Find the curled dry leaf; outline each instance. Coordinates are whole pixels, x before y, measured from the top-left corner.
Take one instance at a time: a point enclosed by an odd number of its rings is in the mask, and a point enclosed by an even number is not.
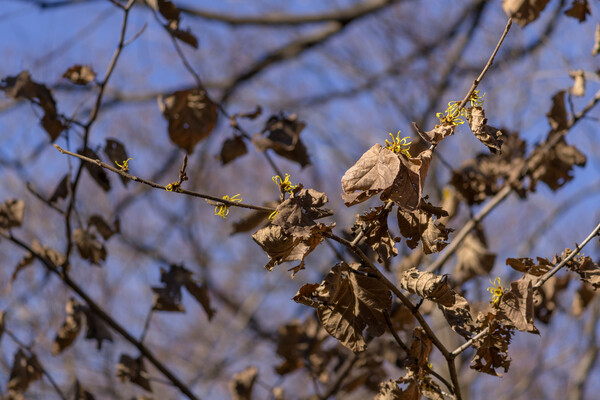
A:
[[[489,329],[488,333],[474,343],[477,350],[470,367],[477,371],[486,373],[495,376],[502,376],[502,374],[498,373],[496,369],[503,368],[506,373],[510,366],[511,360],[508,356],[508,349],[513,333],[512,328],[503,326],[488,315],[485,319],[490,320],[487,325]]]
[[[235,374],[232,379],[229,383],[229,389],[233,400],[252,400],[252,392],[254,384],[258,376],[258,367],[251,366],[240,372]]]
[[[193,35],[189,29],[185,30],[181,30],[179,26],[180,22],[180,11],[171,1],[165,0],[157,0],[157,8],[160,13],[169,23],[164,25],[168,32],[176,38],[193,47],[198,49],[198,43],[197,38]]]
[[[306,124],[298,120],[296,115],[285,116],[284,114],[271,116],[266,123],[262,133],[258,133],[253,136],[252,141],[259,151],[264,151],[271,149],[281,156],[290,160],[298,163],[303,167],[311,163],[306,147],[299,137]],[[268,133],[266,137],[263,136]]]
[[[386,324],[382,313],[391,309],[392,298],[389,289],[377,279],[360,275],[349,270],[357,269],[359,264],[348,265],[343,261],[332,268],[320,285],[312,284],[304,285],[294,297],[294,301],[311,306],[317,309],[318,318],[328,333],[337,339],[345,346],[356,353],[366,349],[366,343],[362,333],[367,327],[367,333],[372,336],[380,336],[386,331]]]
[[[52,141],[56,140],[65,127],[59,119],[56,108],[56,103],[51,92],[45,85],[32,81],[28,71],[22,71],[18,76],[4,78],[0,84],[0,90],[4,91],[8,97],[15,99],[27,99],[31,102],[41,107],[44,111],[44,115],[41,120],[42,125],[49,135]]]
[[[56,250],[46,246],[42,246],[37,240],[33,240],[31,246],[32,250],[43,258],[47,262],[54,267],[58,267],[63,265],[66,261],[66,256]]]
[[[455,300],[453,305],[449,307],[437,304],[450,326],[454,331],[468,340],[477,332],[477,328],[474,324],[470,306],[466,299],[455,292],[454,297]]]
[[[531,258],[521,258],[517,259],[513,258],[507,258],[505,264],[520,272],[538,277],[543,275],[553,268],[554,264],[550,261],[545,258],[537,257],[537,266]]]
[[[413,211],[404,210],[399,207],[397,212],[398,224],[400,229],[401,235],[407,239],[406,244],[412,249],[416,248],[420,240],[423,246],[423,253],[428,254],[441,251],[447,245],[448,236],[452,229],[447,228],[441,223],[433,221],[432,214],[422,209],[417,209]]]
[[[20,347],[15,354],[8,382],[6,388],[11,399],[11,395],[17,396],[25,392],[31,383],[41,378],[42,376],[42,368],[35,354],[30,351],[30,356],[27,356]]]
[[[596,293],[594,287],[582,281],[580,286],[576,292],[573,299],[571,311],[575,317],[580,317],[583,313],[587,307],[595,297]]]
[[[152,392],[152,389],[150,385],[149,376],[143,362],[143,357],[134,358],[122,353],[117,367],[117,371],[116,376],[120,378],[122,382],[128,381],[141,387],[147,391]]]
[[[550,111],[546,114],[548,119],[549,123],[554,131],[560,131],[566,129],[568,122],[568,118],[566,109],[565,104],[565,90],[561,90],[554,95],[552,99],[552,105]]]
[[[569,72],[570,77],[574,79],[573,87],[571,89],[571,94],[574,96],[580,97],[585,95],[585,74],[583,70],[574,70]]]
[[[223,144],[221,150],[220,155],[220,159],[223,166],[238,158],[248,153],[246,145],[242,137],[237,135],[232,138],[227,138]]]
[[[591,15],[591,12],[588,0],[574,0],[570,8],[565,11],[565,15],[569,16],[576,19],[580,22],[585,22],[587,15]]]
[[[73,240],[75,243],[82,258],[89,260],[92,264],[99,265],[101,262],[106,260],[107,253],[103,244],[99,242],[94,234],[82,229],[75,229],[73,232]]]
[[[501,148],[503,141],[500,137],[502,136],[502,132],[498,129],[491,126],[487,125],[487,118],[485,118],[485,110],[481,107],[471,107],[468,109],[467,120],[474,135],[494,154],[502,152]]]
[[[375,400],[420,400],[421,395],[418,382],[415,380],[411,380],[405,381],[401,378],[397,380],[391,380],[383,382],[380,385],[378,394],[375,396]],[[407,386],[401,389],[398,385],[403,383]]]
[[[74,65],[65,72],[62,77],[68,79],[73,83],[77,85],[85,85],[90,82],[95,80],[96,75],[90,66],[82,65]]]
[[[411,362],[408,368],[414,371],[418,371],[426,367],[429,361],[429,355],[432,349],[432,341],[421,327],[416,327],[413,331],[412,339],[413,339],[408,355]]]
[[[53,355],[57,355],[73,344],[78,335],[82,326],[82,312],[81,307],[75,299],[71,298],[66,303],[65,308],[67,315],[65,320],[59,330],[54,341],[52,351]]]
[[[124,145],[118,140],[108,138],[110,139],[106,139],[106,143],[104,148],[104,152],[110,161],[110,165],[114,167],[118,165],[124,165],[124,162],[129,158]],[[122,181],[125,186],[130,181],[125,176],[120,175]]]
[[[165,285],[162,287],[152,287],[155,294],[153,302],[153,309],[159,311],[184,312],[185,308],[181,303],[182,297],[181,288],[185,287],[188,292],[198,301],[205,311],[210,321],[215,312],[211,307],[206,286],[197,284],[193,277],[193,273],[187,269],[180,265],[170,265],[169,271],[161,268],[161,281]]]
[[[535,166],[529,173],[531,180],[531,190],[534,190],[538,181],[542,181],[551,189],[555,191],[573,179],[572,171],[575,166],[582,167],[586,165],[587,160],[586,156],[575,147],[567,144],[563,136],[558,143],[552,148],[547,151],[542,152],[540,147],[536,148],[531,157],[531,163]],[[551,137],[552,133],[548,136],[548,141]]]
[[[581,280],[589,284],[596,290],[600,288],[600,266],[592,260],[590,256],[576,256],[567,263],[566,267],[570,270],[578,274]],[[554,257],[557,263],[568,256],[571,252],[571,249],[566,249],[560,257]]]
[[[97,164],[88,162],[84,162],[84,166],[89,173],[93,179],[104,191],[108,192],[110,189],[110,182],[108,176],[103,168]],[[84,150],[79,149],[78,153],[86,157],[90,158],[94,160],[100,160],[99,156],[91,149],[86,147]]]
[[[454,269],[453,278],[457,284],[461,284],[477,276],[486,276],[493,269],[496,257],[496,255],[490,251],[479,236],[468,234],[462,244],[457,251],[457,262]]]
[[[69,181],[69,174],[66,174],[61,180],[55,189],[48,201],[50,203],[54,203],[58,201],[59,199],[63,199],[66,198],[69,192],[69,187],[68,189]]]
[[[105,340],[113,342],[112,335],[108,327],[102,319],[95,313],[91,310],[89,308],[85,307],[83,311],[86,317],[87,329],[85,338],[89,340],[90,339],[97,341],[97,349],[100,350],[102,346],[102,342]]]
[[[438,275],[428,272],[422,272],[415,268],[405,271],[400,280],[400,286],[407,291],[444,306],[451,307],[455,302],[455,293],[450,287],[447,281],[447,275]]]
[[[114,227],[111,227],[100,215],[94,214],[88,218],[88,229],[93,225],[101,236],[102,235],[103,239],[107,240],[115,234],[119,232],[119,224],[116,222]]]
[[[534,319],[533,286],[532,281],[529,277],[525,276],[518,281],[512,282],[510,290],[504,292],[500,299],[498,306],[499,310],[497,314],[497,321],[508,327],[513,327],[518,330],[533,333],[539,334],[537,328],[533,325]]]
[[[277,214],[270,225],[261,229],[252,235],[253,239],[260,245],[271,259],[264,267],[270,270],[283,262],[300,260],[300,264],[292,268],[293,275],[304,268],[304,259],[311,252],[324,240],[324,235],[330,232],[336,223],[328,225],[321,223],[316,223],[315,220],[331,214],[332,211],[320,208],[328,201],[326,195],[311,189],[303,189],[297,188],[291,196],[277,207]]]
[[[164,98],[159,97],[159,106],[163,115],[168,120],[168,130],[171,141],[191,155],[197,143],[204,139],[211,133],[215,126],[218,118],[217,106],[208,96],[205,90],[197,88],[174,92]]]
[[[343,198],[346,206],[349,206],[360,203],[378,194],[391,187],[395,180],[400,169],[400,159],[395,153],[379,144],[375,144],[366,152],[361,157],[351,168],[347,170],[342,179]]]
[[[420,129],[416,122],[413,122],[413,126],[414,126],[417,132],[422,139],[432,145],[436,145],[442,140],[446,137],[454,134],[455,126],[440,125],[432,130],[427,132]]]
[[[315,372],[318,375],[323,372],[331,355],[322,348],[322,344],[329,335],[313,317],[309,316],[303,324],[296,320],[278,328],[277,347],[276,351],[278,355],[284,358],[283,362],[274,368],[279,375],[284,375],[302,368],[306,365],[310,365],[310,370]],[[319,285],[315,283],[315,287],[308,289],[309,294]]]
[[[365,243],[370,246],[372,250],[376,252],[377,256],[377,261],[381,264],[388,261],[392,257],[398,255],[398,251],[395,247],[395,243],[400,241],[400,238],[395,238],[390,234],[387,221],[390,210],[385,208],[385,206],[380,206],[374,209],[370,209],[362,215],[358,215],[356,222],[352,228],[352,232],[356,233],[360,231],[364,232]]]
[[[23,219],[25,206],[25,202],[22,200],[12,199],[3,203],[0,207],[0,229],[9,229],[21,226]]]
[[[546,6],[549,0],[503,0],[502,6],[507,16],[512,17],[514,21],[519,23],[523,27],[537,19]]]
[[[381,200],[392,200],[399,208],[412,211],[422,205],[422,193],[431,160],[432,152],[431,148],[419,153],[418,157],[407,158],[402,154],[396,155],[399,159],[401,163],[398,173],[391,187],[381,194]]]

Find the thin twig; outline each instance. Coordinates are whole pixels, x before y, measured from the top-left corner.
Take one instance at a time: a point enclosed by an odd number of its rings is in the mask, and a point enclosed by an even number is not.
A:
[[[97,159],[95,160],[85,156],[66,150],[55,144],[54,147],[60,152],[64,154],[76,157],[86,162],[94,164],[118,174],[126,178],[136,182],[142,183],[157,189],[167,190],[165,186],[159,184],[130,174],[120,169],[111,166]],[[257,210],[271,213],[276,209],[243,203],[238,203],[220,198],[184,189],[180,189],[180,191],[173,191],[173,193],[177,193],[205,199],[228,206]]]

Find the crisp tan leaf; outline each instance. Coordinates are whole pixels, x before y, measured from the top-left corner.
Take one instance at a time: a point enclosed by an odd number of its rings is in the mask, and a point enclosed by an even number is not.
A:
[[[102,347],[102,342],[105,340],[112,342],[113,341],[111,332],[105,322],[94,312],[88,308],[84,308],[83,310],[86,317],[87,329],[85,338],[89,340],[89,339],[96,340],[97,344],[96,346],[99,351]]]
[[[531,178],[531,189],[534,189],[538,181],[542,181],[555,191],[574,178],[571,173],[575,165],[581,167],[586,165],[587,157],[574,146],[568,146],[563,136],[554,147],[547,151],[542,151],[539,147],[535,149],[530,158],[536,161],[537,166],[529,173]],[[548,139],[550,139],[553,133],[551,133]]]
[[[262,133],[258,133],[253,136],[252,141],[259,151],[264,151],[271,149],[281,156],[297,163],[303,167],[311,163],[306,147],[299,137],[306,124],[298,120],[296,115],[285,116],[284,114],[271,116],[266,123]],[[265,138],[264,134],[268,134]]]
[[[82,65],[74,65],[67,70],[63,75],[63,78],[69,79],[73,83],[77,85],[85,85],[90,82],[95,80],[96,75],[90,66]]]
[[[107,193],[111,188],[110,183],[108,176],[103,168],[97,164],[88,162],[84,162],[84,166],[90,175],[97,184]],[[85,149],[77,151],[78,153],[94,160],[99,160],[100,158],[94,151],[86,147]]]
[[[168,121],[168,129],[170,138],[172,142],[190,154],[192,153],[196,144],[204,139],[211,133],[215,126],[218,118],[217,106],[208,96],[205,90],[197,88],[174,92],[164,98],[159,98],[159,105],[164,116]]]
[[[32,250],[46,260],[47,262],[56,267],[62,266],[66,262],[66,257],[61,253],[56,250],[46,246],[42,246],[37,240],[32,240]]]
[[[82,258],[89,260],[92,264],[99,265],[101,262],[106,260],[107,253],[103,244],[97,240],[96,235],[85,230],[79,229],[75,229],[73,232],[73,240],[75,243]]]
[[[381,206],[374,209],[370,209],[362,215],[358,216],[355,224],[352,228],[353,232],[362,231],[364,234],[364,239],[366,244],[370,246],[372,250],[376,252],[377,256],[377,262],[382,264],[388,261],[392,257],[398,255],[398,251],[395,247],[395,243],[399,242],[400,238],[392,237],[389,231],[387,220],[390,210],[385,208],[385,206]]]
[[[409,349],[408,356],[412,363],[409,369],[413,369],[420,370],[428,364],[429,360],[429,355],[432,349],[432,343],[430,338],[428,337],[423,328],[419,327],[415,327],[413,331],[412,338],[413,340]]]
[[[552,99],[552,105],[550,111],[546,114],[548,119],[549,123],[554,131],[560,131],[566,129],[568,122],[568,118],[566,109],[565,104],[565,90],[561,90],[554,95]]]
[[[472,361],[470,368],[495,376],[502,376],[496,369],[503,368],[506,373],[510,366],[511,360],[508,356],[508,347],[510,343],[512,335],[512,328],[506,327],[491,319],[488,326],[490,331],[474,344],[477,349],[477,351]]]
[[[384,191],[380,197],[382,201],[389,200],[394,202],[399,208],[412,211],[418,208],[422,203],[422,193],[431,160],[432,152],[431,148],[419,153],[418,157],[406,158],[403,154],[397,155],[401,163],[398,173],[391,187]]]
[[[418,382],[414,380],[403,381],[401,379],[397,380],[391,380],[383,382],[380,385],[378,394],[375,396],[375,400],[420,400],[421,394]],[[404,388],[399,388],[398,383],[404,383],[408,385]]]
[[[586,81],[585,78],[585,74],[583,70],[574,70],[569,72],[569,74],[574,80],[573,86],[570,91],[573,96],[581,97],[585,95],[585,85]]]
[[[503,0],[502,5],[505,12],[508,17],[512,17],[514,21],[518,22],[523,27],[537,19],[546,6],[549,0]]]
[[[386,330],[385,320],[382,313],[385,309],[389,312],[391,305],[391,294],[388,288],[377,279],[364,276],[350,271],[351,268],[357,268],[359,264],[349,265],[342,262],[333,267],[320,285],[304,286],[293,299],[297,302],[310,305],[316,308],[319,319],[328,333],[335,337],[346,347],[355,352],[366,350],[366,343],[363,336],[364,328],[371,336],[381,336]]]
[[[245,370],[235,374],[232,379],[229,383],[229,389],[233,400],[252,400],[252,390],[258,376],[258,368],[253,366],[245,369]]]
[[[25,202],[22,200],[12,199],[3,203],[0,207],[0,229],[9,229],[21,226],[23,219],[25,206]]]
[[[453,280],[458,283],[461,284],[477,276],[486,276],[493,269],[496,257],[496,254],[490,252],[481,239],[477,235],[468,234],[462,244],[457,251],[457,262],[454,269]]]
[[[444,316],[452,329],[463,337],[468,340],[476,333],[477,329],[473,321],[470,306],[466,299],[458,294],[455,293],[454,297],[455,301],[453,305],[449,307],[438,305]]]
[[[566,267],[570,270],[578,274],[581,280],[589,284],[596,290],[600,288],[600,266],[592,260],[589,256],[576,256],[567,263]],[[571,253],[571,249],[566,249],[564,253],[555,261],[559,262]]]
[[[227,138],[224,142],[222,146],[220,154],[220,159],[223,166],[238,158],[244,155],[248,152],[246,145],[242,137],[237,135],[232,138]]]
[[[208,289],[206,285],[198,285],[191,277],[185,282],[185,287],[190,294],[195,298],[202,307],[206,313],[209,320],[211,320],[215,313],[215,310],[211,307],[210,300],[208,293]]]
[[[437,127],[430,131],[422,131],[416,123],[417,122],[413,122],[413,125],[417,131],[420,137],[427,142],[433,145],[436,145],[442,140],[446,137],[454,134],[455,127],[453,126],[441,125]]]
[[[537,266],[531,258],[521,258],[517,259],[513,258],[506,258],[506,264],[518,271],[523,273],[535,276],[542,276],[546,273],[553,268],[554,264],[550,261],[545,258],[537,257]]]
[[[500,139],[502,132],[498,129],[491,126],[487,125],[487,118],[485,118],[485,112],[483,108],[479,107],[471,107],[468,109],[467,120],[474,135],[493,153],[501,153],[501,148],[504,140]]]
[[[82,327],[82,312],[81,307],[75,299],[71,298],[66,302],[65,309],[67,313],[66,318],[58,332],[54,341],[52,351],[53,355],[58,355],[67,348],[70,347],[77,337]]]
[[[399,157],[389,149],[384,148],[377,143],[361,156],[361,157],[351,168],[347,170],[342,179],[343,198],[347,207],[362,202],[391,187],[397,176],[401,165]]]
[[[15,99],[20,99],[24,98],[39,106],[44,110],[44,114],[41,120],[42,125],[49,135],[52,141],[56,140],[65,127],[59,119],[56,108],[56,103],[51,92],[45,85],[37,83],[32,80],[28,71],[23,71],[17,76],[4,78],[0,84],[0,90],[4,91],[8,97]]]
[[[595,297],[596,293],[594,287],[590,285],[585,282],[581,282],[581,285],[575,293],[572,304],[572,314],[576,317],[580,317],[583,313],[587,307]]]
[[[116,376],[120,378],[122,382],[128,381],[137,385],[147,391],[152,392],[150,384],[149,376],[143,362],[143,357],[134,358],[122,353],[117,367],[117,371]]]
[[[322,345],[325,340],[329,335],[313,317],[309,316],[304,323],[294,320],[288,324],[279,326],[277,340],[277,354],[285,360],[274,369],[279,375],[285,375],[303,367],[306,365],[311,365],[311,371],[318,373],[322,372],[326,365],[327,353],[323,350]],[[320,285],[315,284],[311,291],[315,289]]]
[[[452,229],[447,228],[441,223],[435,222],[430,213],[419,209],[412,211],[404,210],[399,207],[397,212],[398,224],[400,229],[401,235],[407,239],[406,244],[412,249],[416,248],[420,240],[423,245],[423,253],[428,254],[441,251],[447,244],[448,236]]]
[[[37,357],[32,351],[30,356],[27,356],[20,347],[14,355],[13,364],[10,373],[9,380],[6,387],[10,395],[12,392],[18,394],[24,393],[28,388],[31,383],[41,378],[42,376],[42,368],[37,359]]]
[[[505,291],[501,297],[498,305],[499,311],[496,319],[505,326],[511,326],[518,330],[539,334],[539,332],[534,325],[533,282],[529,277],[525,276],[519,280],[511,283],[511,287],[509,291]]]
[[[413,294],[416,294],[426,299],[447,307],[451,307],[455,302],[455,293],[450,287],[447,281],[447,275],[437,275],[430,272],[422,272],[415,268],[413,268],[403,273],[399,283],[402,288]]]
[[[591,12],[588,0],[574,0],[570,8],[565,11],[565,15],[572,17],[576,19],[580,22],[585,22],[587,15],[591,15]]]
[[[568,287],[570,280],[570,275],[565,275],[558,278],[554,276],[547,280],[534,294],[534,310],[536,319],[546,324],[549,323],[554,312],[559,309],[558,299],[558,295]]]

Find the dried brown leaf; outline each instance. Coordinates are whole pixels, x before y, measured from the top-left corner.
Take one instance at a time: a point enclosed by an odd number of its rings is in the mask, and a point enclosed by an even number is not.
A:
[[[412,211],[403,210],[400,206],[397,213],[398,223],[400,229],[401,235],[407,239],[406,243],[412,249],[416,248],[420,240],[423,245],[423,253],[428,254],[441,251],[447,244],[448,235],[453,230],[446,227],[441,223],[436,223],[433,219],[430,213],[419,209]]]
[[[510,343],[512,335],[512,328],[506,327],[492,319],[489,323],[489,331],[473,345],[478,349],[472,361],[470,368],[495,376],[502,376],[502,374],[498,373],[496,369],[503,368],[506,373],[510,366],[511,360],[508,356],[508,347]]]
[[[90,175],[93,179],[104,191],[108,192],[110,189],[110,182],[108,176],[103,168],[97,164],[88,162],[84,162],[84,166]],[[90,158],[94,160],[100,160],[99,156],[92,150],[90,148],[86,148],[83,150],[79,150],[78,153],[86,157]]]
[[[224,142],[222,146],[220,154],[220,159],[223,166],[234,160],[248,153],[246,145],[242,137],[237,135],[232,138],[227,138]]]
[[[159,98],[159,105],[164,116],[168,121],[168,130],[171,141],[191,155],[197,143],[204,139],[211,133],[215,126],[218,118],[217,106],[208,96],[205,90],[197,88],[174,92],[164,98]]]
[[[594,287],[582,281],[581,284],[574,296],[572,304],[572,314],[576,317],[580,317],[596,295]]]
[[[48,201],[50,203],[54,203],[60,199],[64,199],[68,195],[69,189],[68,190],[69,178],[69,174],[68,174],[64,176],[56,187],[53,193]]]
[[[486,276],[493,269],[496,257],[496,254],[490,252],[480,237],[470,234],[465,237],[465,239],[457,251],[457,262],[454,269],[453,278],[456,283],[461,284],[477,276]]]
[[[391,187],[397,176],[401,165],[399,157],[389,149],[384,148],[377,143],[361,156],[361,157],[351,168],[347,170],[342,179],[343,198],[347,207],[362,202],[383,191]]]
[[[450,287],[447,281],[447,275],[437,275],[430,272],[422,272],[415,268],[404,272],[399,283],[402,288],[413,294],[415,294],[434,302],[447,307],[451,307],[455,302],[455,293]]]
[[[258,376],[258,368],[253,366],[245,369],[245,370],[235,374],[232,379],[229,383],[229,389],[233,400],[252,400],[252,392],[254,384]]]
[[[555,191],[574,178],[571,173],[575,165],[581,167],[586,165],[587,157],[574,146],[567,145],[563,136],[558,143],[552,148],[547,151],[542,152],[540,147],[536,148],[531,157],[533,164],[538,166],[530,171],[531,183],[531,190],[534,190],[538,181],[542,181]]]
[[[198,44],[199,46],[198,40],[194,34],[193,34],[189,28],[185,29],[186,30],[180,29],[173,29],[169,26],[165,24],[165,27],[174,37],[196,49],[198,49]]]
[[[418,382],[415,380],[409,380],[403,381],[402,378],[398,380],[391,380],[383,382],[380,385],[378,394],[375,396],[375,400],[419,400],[421,397],[421,393]],[[397,384],[402,383],[408,384],[405,388],[400,388]]]
[[[329,335],[319,324],[313,317],[308,317],[304,323],[297,320],[278,328],[277,347],[276,353],[285,360],[274,369],[281,376],[302,368],[306,365],[310,365],[310,370],[318,374],[322,372],[330,355],[323,350],[322,345],[324,341]],[[316,284],[311,288],[309,294],[320,285]]]
[[[122,382],[128,381],[142,387],[145,391],[153,392],[150,383],[149,376],[143,362],[143,357],[134,358],[122,353],[117,367],[117,371],[116,376],[120,378]]]
[[[81,307],[75,299],[71,298],[66,303],[65,308],[67,315],[55,338],[52,351],[53,355],[58,355],[67,348],[70,347],[77,337],[82,327],[82,312]]]
[[[81,229],[75,229],[73,232],[73,240],[75,243],[82,258],[89,260],[92,264],[99,265],[101,262],[106,260],[107,253],[103,244],[97,240],[96,235],[85,230]]]
[[[502,5],[505,12],[508,17],[512,17],[514,21],[519,23],[523,27],[537,19],[546,6],[549,0],[503,0]]]
[[[474,135],[494,154],[502,152],[501,148],[504,141],[500,137],[502,136],[502,132],[498,129],[491,126],[487,125],[487,118],[485,118],[485,110],[481,107],[471,107],[468,109],[467,120]]]
[[[442,140],[446,137],[454,134],[455,127],[453,126],[441,125],[437,127],[430,131],[422,131],[416,123],[417,122],[413,122],[413,125],[417,131],[417,132],[421,138],[430,144],[436,145]]]
[[[569,16],[576,19],[580,22],[585,22],[587,15],[591,15],[591,12],[589,4],[587,0],[574,0],[570,8],[565,11],[565,15]]]
[[[521,258],[517,259],[513,258],[506,258],[506,264],[518,271],[523,273],[535,276],[542,276],[546,273],[553,268],[554,264],[550,261],[545,258],[537,257],[537,266],[531,258]]]
[[[59,119],[57,113],[55,101],[50,90],[44,85],[32,81],[28,71],[23,71],[17,76],[4,78],[0,84],[0,90],[4,91],[8,97],[15,99],[20,99],[24,98],[41,107],[44,111],[44,115],[41,120],[42,125],[49,135],[52,141],[56,140],[65,127]]]
[[[34,353],[30,351],[31,356],[27,356],[20,347],[15,354],[8,382],[6,388],[10,394],[14,393],[21,394],[25,392],[31,383],[41,378],[42,376],[42,368],[37,359],[37,357]]]
[[[529,277],[525,276],[519,280],[511,283],[511,287],[509,291],[505,291],[501,297],[498,305],[499,311],[496,319],[506,327],[513,327],[518,330],[539,334],[539,332],[534,325],[534,317],[533,288],[532,280]]]
[[[390,210],[385,208],[385,206],[381,206],[374,209],[370,209],[362,215],[357,216],[356,224],[352,227],[353,232],[361,231],[364,232],[365,243],[370,246],[372,250],[376,252],[377,256],[377,262],[382,264],[388,261],[392,257],[398,255],[398,251],[395,247],[395,243],[399,242],[401,238],[395,238],[390,234],[387,221]]]
[[[364,276],[350,271],[351,268],[356,269],[358,264],[349,265],[343,262],[335,265],[319,286],[312,285],[307,288],[306,284],[294,297],[294,301],[315,307],[319,318],[325,329],[345,346],[356,353],[366,349],[366,343],[363,336],[363,331],[367,327],[367,333],[373,336],[380,336],[385,332],[386,328],[385,320],[382,313],[385,309],[389,312],[391,305],[391,294],[388,288],[377,279]]]
[[[69,79],[73,83],[77,85],[85,85],[90,82],[95,80],[96,75],[90,66],[82,65],[74,65],[67,70],[63,75],[63,78]]]
[[[104,148],[104,152],[110,161],[111,166],[115,167],[119,165],[124,165],[124,162],[129,158],[126,151],[125,146],[118,140],[108,138],[110,139],[106,139],[106,143]],[[123,183],[125,186],[130,180],[124,177],[124,176],[120,176]]]
[[[259,151],[264,151],[271,149],[281,156],[290,160],[298,163],[303,167],[311,163],[306,147],[299,137],[306,124],[298,120],[296,115],[286,116],[282,114],[271,116],[267,121],[261,135],[258,133],[253,136],[252,141]],[[266,137],[263,136],[268,133]]]
[[[573,70],[568,73],[574,80],[573,86],[570,91],[573,96],[581,97],[585,95],[585,74],[583,70]]]
[[[546,114],[548,119],[549,123],[554,131],[560,131],[566,129],[568,122],[568,118],[566,109],[565,104],[565,90],[561,90],[554,95],[552,99],[552,105],[550,111]]]
[[[104,240],[108,240],[111,237],[116,233],[117,233],[116,228],[111,227],[100,215],[95,214],[88,218],[88,228],[94,226],[103,238]]]
[[[206,313],[209,320],[211,320],[215,313],[215,309],[211,308],[210,299],[208,295],[208,289],[206,285],[198,285],[191,277],[185,282],[185,287],[190,294],[197,300],[202,307]]]
[[[100,350],[102,346],[102,342],[105,340],[112,342],[113,341],[112,336],[108,327],[104,321],[94,312],[88,308],[83,308],[86,318],[87,328],[86,335],[85,339],[92,339],[97,341],[97,349]]]
[[[50,264],[56,267],[62,266],[66,262],[66,257],[61,253],[51,248],[46,246],[42,246],[37,240],[33,240],[31,246],[33,251],[38,254],[43,258]]]
[[[25,206],[25,202],[22,200],[12,199],[3,203],[0,207],[0,229],[9,229],[21,226],[23,219]]]
[[[412,211],[418,208],[422,203],[422,193],[431,160],[432,152],[431,148],[419,153],[418,157],[406,158],[403,154],[397,155],[401,163],[398,173],[391,187],[383,192],[380,200],[392,200],[399,208]]]
[[[453,306],[447,307],[439,304],[439,307],[450,326],[454,331],[468,340],[476,333],[477,329],[473,321],[470,306],[466,299],[458,294],[455,293],[454,298],[455,300]]]
[[[566,267],[570,270],[578,274],[581,280],[591,285],[596,290],[600,288],[600,266],[592,260],[590,256],[576,256],[567,263]],[[571,253],[571,249],[566,249],[560,257],[555,257],[557,262],[565,258]]]

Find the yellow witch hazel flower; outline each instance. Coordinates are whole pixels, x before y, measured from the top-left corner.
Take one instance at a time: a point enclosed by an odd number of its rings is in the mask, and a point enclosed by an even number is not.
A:
[[[215,215],[219,216],[225,219],[227,216],[229,212],[229,206],[224,204],[220,205],[215,207]],[[243,198],[237,196],[241,196],[241,194],[236,194],[236,195],[230,198],[229,196],[223,196],[223,200],[228,200],[234,202],[241,202]]]
[[[490,284],[491,282],[492,286],[487,288],[487,291],[491,293],[493,296],[492,300],[494,304],[498,304],[499,301],[504,292],[502,287],[501,285],[501,281],[500,277],[496,277],[494,281],[492,282],[490,278]]]
[[[400,139],[399,135],[401,131],[398,132],[395,138],[391,132],[389,134],[393,140],[385,140],[385,147],[390,150],[397,154],[403,154],[410,158],[411,158],[410,151],[409,153],[411,142],[407,140],[411,138],[408,136]]]
[[[283,179],[278,175],[272,177],[273,182],[279,186],[281,193],[288,192],[289,194],[293,194],[293,190],[298,186],[296,185],[292,185],[292,184],[289,178],[289,174],[286,173],[285,178],[286,179]]]
[[[436,127],[437,128],[441,126],[456,126],[464,124],[464,119],[460,118],[463,113],[458,107],[460,103],[456,101],[452,101],[448,103],[448,107],[445,113],[437,113],[436,116],[440,122]]]
[[[115,164],[120,168],[122,172],[128,172],[129,170],[128,164],[129,160],[131,160],[134,158],[128,158],[128,159],[123,161],[122,164],[122,165],[117,162],[119,161],[115,161]]]
[[[474,90],[471,95],[469,99],[472,107],[481,107],[483,106],[485,93],[483,95],[479,96],[479,90]]]

